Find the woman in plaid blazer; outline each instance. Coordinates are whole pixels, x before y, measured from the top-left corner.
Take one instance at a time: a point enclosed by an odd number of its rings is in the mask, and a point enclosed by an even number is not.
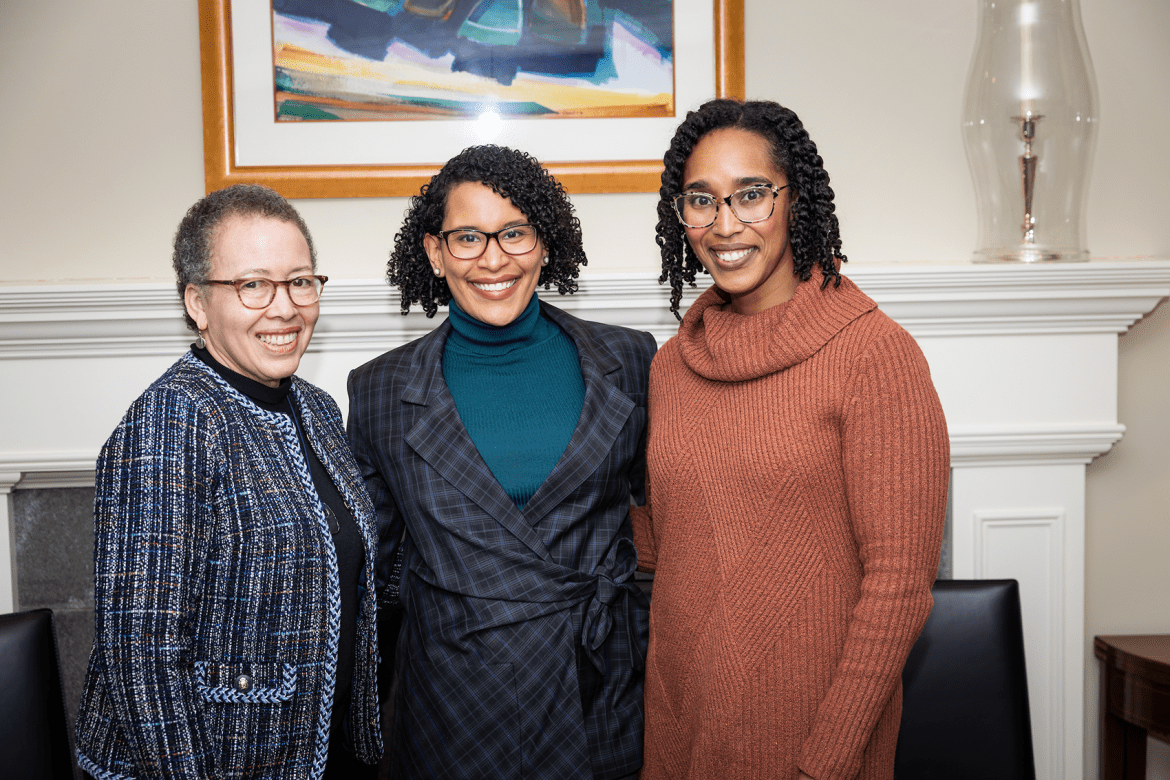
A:
[[[377,710],[373,509],[349,449],[337,406],[327,394],[293,375],[312,334],[322,285],[307,229],[291,205],[267,188],[239,185],[210,194],[191,208],[176,234],[174,262],[196,344],[136,400],[99,454],[95,487],[95,635],[77,723],[77,750],[80,767],[98,780],[252,778],[299,780],[370,775],[382,749]]]
[[[390,260],[388,278],[401,289],[403,311],[418,302],[429,315],[449,304],[449,318],[434,331],[355,370],[350,377],[349,437],[378,514],[381,586],[401,538],[409,531],[401,595],[406,615],[397,646],[397,687],[391,761],[399,778],[483,778],[613,779],[634,777],[642,764],[642,697],[648,602],[631,580],[637,561],[629,520],[630,500],[643,501],[646,388],[655,342],[649,334],[578,319],[535,298],[538,284],[572,293],[583,255],[579,225],[562,187],[528,155],[488,145],[469,149],[450,161],[412,203]]]

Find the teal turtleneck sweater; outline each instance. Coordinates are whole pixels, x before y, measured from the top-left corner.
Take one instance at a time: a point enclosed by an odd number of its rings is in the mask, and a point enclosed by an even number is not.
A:
[[[462,421],[487,466],[508,495],[521,509],[550,474],[570,441],[582,409],[585,391],[577,350],[571,339],[554,323],[541,315],[536,294],[518,318],[502,328],[487,324],[466,315],[452,299],[448,307],[452,330],[444,346],[443,374]]]

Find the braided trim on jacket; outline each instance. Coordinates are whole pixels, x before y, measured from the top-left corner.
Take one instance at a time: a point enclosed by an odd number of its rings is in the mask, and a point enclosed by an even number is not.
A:
[[[252,703],[275,704],[290,700],[296,691],[297,675],[297,667],[292,664],[282,664],[283,669],[282,680],[279,687],[257,686],[248,691],[244,691],[232,686],[209,686],[206,681],[206,672],[210,662],[198,661],[194,663],[196,675],[196,689],[205,700],[221,703]]]
[[[323,777],[328,755],[332,711],[335,690],[340,628],[340,586],[336,551],[321,501],[301,450],[300,438],[291,419],[286,415],[263,410],[229,384],[216,372],[189,352],[183,358],[197,364],[230,394],[236,397],[277,428],[285,438],[293,465],[307,494],[314,500],[310,502],[319,529],[323,535],[328,585],[325,596],[328,613],[328,636],[323,663],[322,686],[318,728],[318,737],[311,776],[315,780]]]
[[[103,769],[96,764],[84,754],[78,751],[77,756],[78,765],[82,770],[90,775],[97,780],[136,780],[133,776],[125,775],[108,771]]]
[[[366,652],[371,669],[378,669],[380,662],[376,632],[377,618],[377,593],[374,570],[378,547],[375,524],[357,521],[366,552],[363,570],[363,587],[368,596],[360,600],[358,648],[366,637],[371,637]],[[358,685],[356,676],[351,692],[350,713],[364,713],[369,719],[364,728],[351,728],[349,735],[355,755],[364,762],[375,763],[382,756],[383,748],[381,732],[380,708],[376,680],[369,685]],[[344,423],[336,406],[321,403],[320,390],[293,375],[293,391],[302,410],[308,441],[325,447],[328,439],[316,434],[314,417],[319,417],[322,421],[333,420],[339,430],[344,430]],[[341,473],[334,473],[337,461],[348,458],[352,461],[353,455],[347,439],[340,441],[341,451],[326,453],[329,457],[321,457],[322,464],[330,474],[346,502],[354,512],[356,521],[359,510],[372,519],[376,513],[363,483],[352,483]],[[340,608],[338,600],[338,637],[340,633]],[[358,474],[358,465],[353,461],[354,473]]]

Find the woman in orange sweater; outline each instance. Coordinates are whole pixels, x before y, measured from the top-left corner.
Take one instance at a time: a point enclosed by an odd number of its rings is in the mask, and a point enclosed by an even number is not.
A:
[[[891,779],[901,704],[900,669],[929,612],[944,520],[949,464],[947,428],[925,359],[913,339],[838,270],[843,255],[828,174],[796,114],[774,103],[716,100],[687,115],[665,156],[657,234],[676,317],[683,284],[705,269],[714,283],[688,310],[677,335],[660,350],[651,369],[647,506],[633,513],[641,568],[655,572],[647,666],[644,780],[667,778]]]

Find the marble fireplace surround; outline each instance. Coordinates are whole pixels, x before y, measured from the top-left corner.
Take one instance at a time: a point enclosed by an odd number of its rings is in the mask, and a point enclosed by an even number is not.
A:
[[[1085,464],[1110,449],[1125,431],[1117,421],[1117,337],[1170,293],[1170,260],[1141,259],[1042,266],[945,264],[850,265],[845,272],[917,339],[927,357],[948,418],[952,458],[952,568],[954,578],[1016,578],[1021,585],[1038,778],[1082,777],[1084,674],[1084,536]],[[0,446],[0,560],[0,613],[16,605],[11,491],[16,489],[92,486],[95,454],[131,401],[183,351],[190,340],[182,324],[173,284],[0,287],[0,408],[5,410]],[[345,377],[350,368],[426,332],[437,323],[416,312],[400,317],[397,300],[379,280],[331,281],[322,300],[322,316],[300,375],[330,391],[345,410]],[[574,298],[542,295],[579,316],[649,330],[662,342],[677,330],[664,293],[651,274],[586,276]]]

